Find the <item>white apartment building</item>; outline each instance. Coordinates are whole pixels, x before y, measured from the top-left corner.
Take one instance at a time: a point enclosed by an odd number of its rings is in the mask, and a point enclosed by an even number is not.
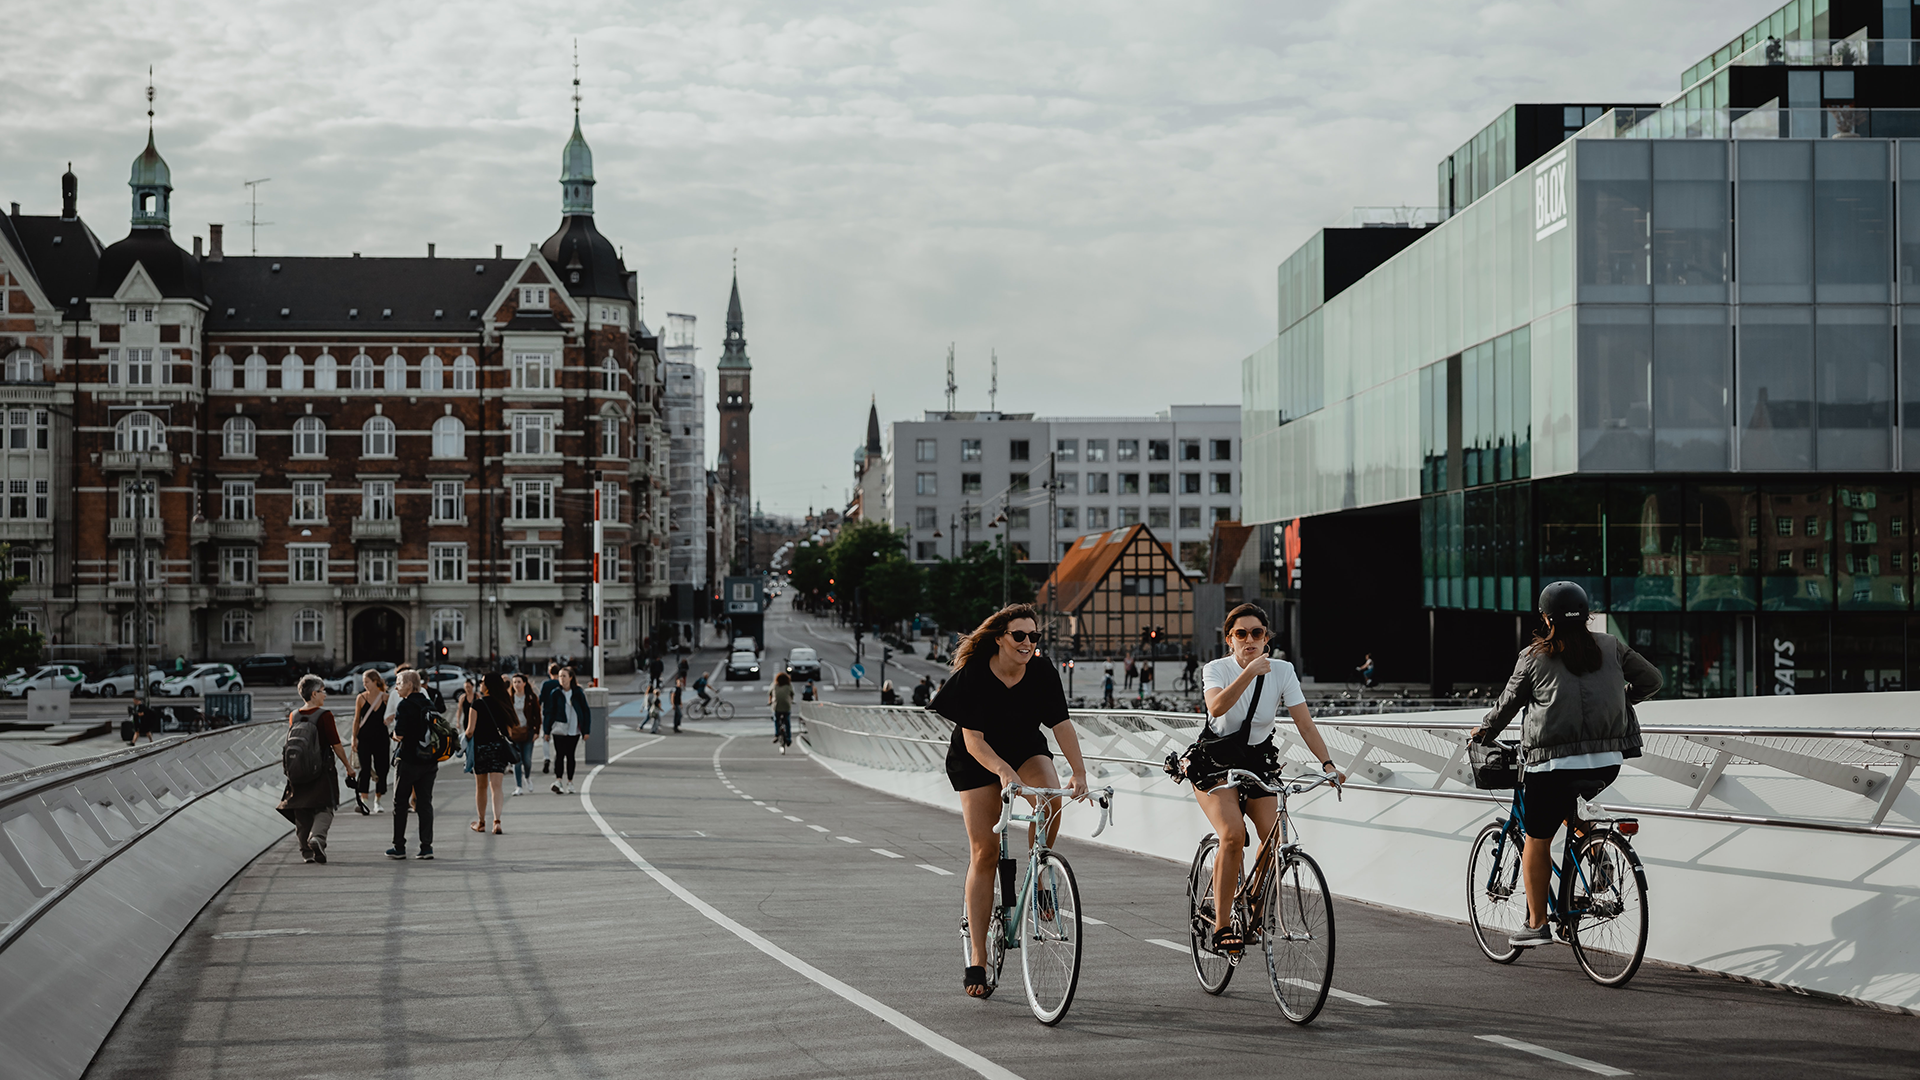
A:
[[[1079,536],[1144,522],[1160,541],[1170,544],[1189,569],[1200,569],[1198,546],[1208,541],[1214,521],[1238,519],[1240,503],[1240,405],[1174,405],[1151,417],[1037,417],[1029,413],[927,411],[922,421],[893,422],[886,454],[886,520],[909,534],[908,549],[915,561],[928,562],[956,554],[965,543],[992,541],[1004,533],[1020,561],[1051,563]]]
[[[669,584],[691,586],[696,591],[706,588],[707,547],[707,471],[705,463],[705,371],[696,364],[695,316],[668,313],[662,344],[665,372],[663,398],[669,430]]]

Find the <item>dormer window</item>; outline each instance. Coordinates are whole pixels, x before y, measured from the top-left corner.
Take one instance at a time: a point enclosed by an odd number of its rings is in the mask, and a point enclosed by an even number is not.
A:
[[[548,288],[544,286],[523,286],[520,290],[520,306],[544,308],[548,306]]]
[[[390,319],[392,316],[392,308],[382,308],[382,319]]]
[[[349,319],[357,319],[358,315],[358,308],[349,308]]]
[[[130,306],[125,309],[125,324],[145,323],[150,324],[154,322],[157,309],[153,307],[139,306]]]

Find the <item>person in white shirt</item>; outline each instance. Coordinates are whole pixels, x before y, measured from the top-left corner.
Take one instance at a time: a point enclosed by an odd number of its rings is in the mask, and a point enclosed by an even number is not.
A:
[[[1276,797],[1264,790],[1220,787],[1227,768],[1239,768],[1265,775],[1277,773],[1280,763],[1272,740],[1280,708],[1285,708],[1306,745],[1327,772],[1343,782],[1311,717],[1297,676],[1290,662],[1269,657],[1270,629],[1264,609],[1247,602],[1229,612],[1223,628],[1231,653],[1205,665],[1201,676],[1208,720],[1203,735],[1212,763],[1201,776],[1190,775],[1198,802],[1220,840],[1214,874],[1215,950],[1233,956],[1244,950],[1245,941],[1231,926],[1231,901],[1247,843],[1244,818],[1251,818],[1260,837],[1272,831],[1277,810]]]

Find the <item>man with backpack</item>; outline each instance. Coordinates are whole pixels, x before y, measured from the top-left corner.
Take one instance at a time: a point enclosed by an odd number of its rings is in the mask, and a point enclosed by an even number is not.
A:
[[[395,756],[397,781],[394,799],[394,845],[385,852],[392,859],[406,859],[406,829],[410,806],[419,816],[419,847],[416,859],[433,860],[433,819],[432,796],[439,761],[451,756],[450,726],[430,714],[430,701],[421,690],[419,671],[410,669],[398,674],[394,693],[400,698],[395,715]]]
[[[326,864],[327,837],[339,798],[339,779],[332,763],[337,756],[351,782],[356,773],[339,737],[333,714],[325,708],[326,691],[321,677],[310,674],[301,679],[297,688],[304,705],[290,713],[288,734],[283,747],[283,770],[287,777],[287,788],[276,809],[294,824],[300,851],[306,863]]]

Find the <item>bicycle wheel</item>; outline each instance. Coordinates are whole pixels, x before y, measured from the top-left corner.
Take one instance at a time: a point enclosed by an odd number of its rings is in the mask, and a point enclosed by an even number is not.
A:
[[[985,945],[986,959],[985,970],[989,992],[997,986],[1004,964],[1005,950],[1004,923],[1001,907],[996,902],[988,924]],[[960,935],[964,968],[972,965],[972,952],[967,911],[963,900]]]
[[[1615,832],[1589,832],[1574,843],[1569,908],[1570,939],[1578,962],[1592,980],[1602,986],[1617,987],[1632,979],[1643,959],[1648,929],[1644,884],[1627,840]]]
[[[722,720],[729,720],[733,718],[735,713],[734,705],[730,702],[725,700],[717,700],[713,705],[711,710],[713,715]]]
[[[1334,924],[1331,898],[1316,862],[1302,850],[1287,852],[1267,888],[1260,922],[1261,936],[1274,996],[1285,1016],[1297,1024],[1312,1022],[1323,1006],[1330,988],[1335,952]]]
[[[1467,909],[1476,942],[1489,959],[1502,964],[1512,963],[1525,950],[1510,944],[1509,938],[1527,924],[1527,906],[1521,870],[1521,840],[1517,832],[1500,842],[1504,826],[1497,822],[1486,825],[1476,839],[1471,851],[1467,875]]]
[[[1059,1022],[1069,1009],[1077,984],[1081,954],[1080,902],[1071,868],[1059,855],[1047,850],[1033,863],[1031,895],[1022,916],[1022,964],[1029,1003],[1036,1018],[1048,1026]]]
[[[1190,926],[1190,947],[1197,976],[1203,989],[1210,994],[1220,995],[1227,986],[1235,969],[1228,957],[1212,950],[1215,905],[1213,891],[1214,868],[1218,847],[1218,837],[1210,833],[1200,842],[1190,870],[1188,890]]]

